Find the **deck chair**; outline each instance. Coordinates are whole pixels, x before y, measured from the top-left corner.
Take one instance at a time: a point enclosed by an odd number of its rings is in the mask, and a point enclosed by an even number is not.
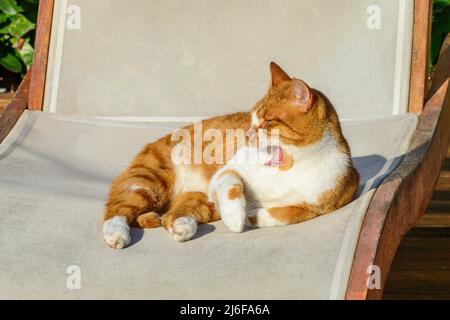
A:
[[[63,298],[232,299],[377,299],[381,297],[392,260],[401,239],[425,210],[438,176],[448,144],[450,124],[448,60],[443,59],[431,91],[427,90],[427,65],[431,4],[429,0],[279,0],[199,0],[193,1],[169,0],[60,0],[41,0],[38,19],[35,62],[0,121],[0,298]],[[184,244],[175,243],[165,230],[133,230],[131,247],[117,252],[104,245],[101,231],[103,207],[110,183],[126,166],[143,145],[188,123],[216,115],[248,110],[267,90],[269,61],[276,61],[291,74],[300,77],[327,96],[337,109],[361,179],[357,199],[339,211],[299,225],[255,230],[239,234],[230,233],[221,222],[201,226],[196,238]]]

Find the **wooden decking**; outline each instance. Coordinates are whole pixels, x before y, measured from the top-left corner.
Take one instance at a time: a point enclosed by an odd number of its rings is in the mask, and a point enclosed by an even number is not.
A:
[[[7,105],[10,101],[13,95],[13,93],[3,93],[5,94],[0,94],[0,115],[2,114]]]
[[[450,299],[450,149],[446,161],[432,200],[426,212],[413,230],[408,233],[402,242],[394,260],[384,293],[384,299]]]

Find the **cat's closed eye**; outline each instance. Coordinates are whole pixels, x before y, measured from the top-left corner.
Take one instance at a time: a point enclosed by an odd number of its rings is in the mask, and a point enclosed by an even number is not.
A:
[[[268,128],[275,125],[280,122],[280,119],[276,118],[272,118],[274,119],[266,119],[265,122],[264,120],[260,126],[262,128]]]
[[[260,128],[265,128],[267,127],[272,123],[274,122],[272,120],[270,121],[265,120],[267,121],[263,121],[260,126]]]

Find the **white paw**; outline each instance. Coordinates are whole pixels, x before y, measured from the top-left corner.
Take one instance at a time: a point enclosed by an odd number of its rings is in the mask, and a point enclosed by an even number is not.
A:
[[[103,233],[105,241],[109,246],[115,249],[121,249],[127,246],[131,241],[130,232],[130,228],[127,223],[125,217],[116,216],[104,222],[103,227]]]
[[[185,217],[178,218],[174,221],[172,226],[170,229],[170,231],[176,241],[180,242],[184,242],[189,240],[196,234],[197,230],[197,223],[193,218],[188,216],[183,216]]]
[[[221,218],[223,222],[230,230],[234,232],[239,233],[243,232],[244,228],[246,224],[246,217],[245,206],[237,201],[231,201],[221,206],[220,210]]]

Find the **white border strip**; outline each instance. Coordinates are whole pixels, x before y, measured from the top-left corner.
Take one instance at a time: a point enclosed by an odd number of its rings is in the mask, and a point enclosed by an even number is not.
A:
[[[329,300],[341,300],[345,299],[345,295],[347,290],[354,258],[359,238],[359,236],[367,210],[376,191],[375,189],[367,193],[362,195],[357,201],[354,208],[351,211],[345,230],[335,268],[329,295]],[[355,233],[356,229],[358,237],[355,237]]]
[[[394,115],[399,115],[401,112],[402,92],[401,88],[402,86],[404,70],[403,71],[404,62],[404,58],[405,52],[404,43],[406,31],[406,22],[407,4],[407,0],[399,0],[399,16],[398,21],[397,42],[395,63],[394,86],[393,108],[392,113]]]
[[[58,25],[57,29],[58,31],[55,48],[54,61],[54,66],[52,83],[50,100],[48,112],[51,113],[56,113],[56,108],[60,78],[62,59],[63,48],[65,29],[68,0],[61,0],[61,5],[59,15]]]
[[[167,117],[148,117],[144,116],[140,117],[132,116],[119,116],[113,117],[104,116],[100,117],[91,117],[97,119],[117,121],[138,122],[163,122],[168,123],[166,122],[179,123],[193,123],[208,119],[209,117],[171,117],[173,116]]]

